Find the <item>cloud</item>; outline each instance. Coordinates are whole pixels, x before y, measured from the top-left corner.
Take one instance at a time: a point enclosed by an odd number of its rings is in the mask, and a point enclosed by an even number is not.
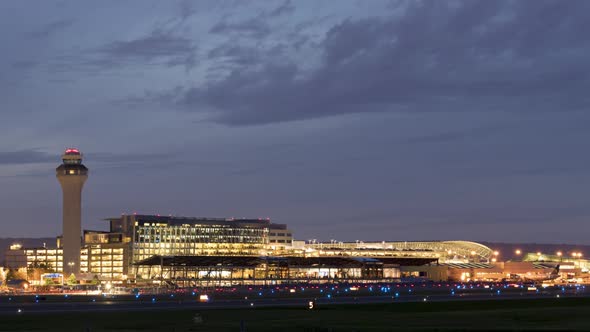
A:
[[[249,36],[258,39],[268,36],[271,32],[270,27],[267,22],[260,17],[257,17],[246,20],[237,22],[229,22],[225,18],[220,21],[213,26],[209,31],[209,32],[213,34],[228,35],[236,35]]]
[[[0,152],[0,165],[7,165],[30,164],[43,163],[55,161],[58,156],[51,154],[32,149],[28,150],[24,150],[10,151]]]
[[[194,15],[197,11],[194,7],[192,2],[188,1],[189,0],[184,0],[179,3],[178,8],[179,15],[182,21],[183,21]]]
[[[208,59],[217,60],[221,59],[223,62],[227,62],[241,66],[245,66],[254,65],[260,63],[263,56],[258,48],[238,44],[234,42],[227,42],[216,47],[210,50],[207,55]]]
[[[181,65],[191,69],[196,63],[196,54],[197,48],[190,39],[178,36],[168,32],[160,31],[156,30],[147,35],[135,39],[115,41],[98,48],[95,53],[99,55],[96,63],[110,64],[114,65],[119,64],[131,64],[139,61],[143,63],[153,63],[162,62],[170,67]]]
[[[482,126],[459,130],[448,131],[440,133],[428,134],[407,138],[402,142],[406,143],[428,144],[433,143],[453,143],[458,141],[471,140],[478,138],[487,137],[499,134],[506,131],[506,126],[495,124],[493,125]]]
[[[293,5],[291,0],[285,0],[283,3],[274,9],[267,13],[266,17],[276,17],[289,14],[293,12],[295,10],[295,6]]]
[[[180,86],[177,86],[172,89],[165,91],[145,90],[141,95],[133,95],[117,99],[111,101],[111,104],[119,106],[136,107],[144,107],[152,105],[163,107],[168,107],[173,106],[178,103],[178,99],[184,94],[184,88]]]
[[[585,109],[590,103],[586,92],[590,86],[590,61],[587,57],[590,47],[590,41],[578,32],[590,30],[590,23],[583,13],[590,11],[590,3],[583,1],[537,1],[531,2],[493,1],[463,1],[458,3],[442,2],[407,2],[402,15],[343,20],[328,30],[319,46],[320,59],[312,71],[304,65],[303,58],[275,63],[264,58],[264,49],[258,54],[246,48],[227,47],[209,52],[210,56],[230,56],[239,65],[217,80],[187,89],[182,104],[189,110],[215,112],[212,121],[230,125],[252,125],[314,118],[353,113],[400,111],[485,111],[494,110],[521,111],[525,110],[548,111],[567,109]],[[211,29],[211,33],[235,33],[264,36],[271,32],[263,21],[255,19],[238,23],[220,22]],[[253,67],[258,59],[259,66]]]
[[[98,74],[105,70],[116,69],[124,67],[150,66],[183,67],[188,71],[197,65],[197,58],[198,48],[191,38],[183,36],[181,32],[185,17],[181,16],[180,21],[176,18],[156,25],[150,32],[132,39],[124,39],[116,40],[94,48],[68,53],[55,57],[49,65],[49,69],[53,73],[85,72],[94,74]],[[181,15],[188,15],[187,8],[182,10]]]
[[[44,25],[28,34],[30,38],[38,39],[47,38],[57,33],[70,27],[75,23],[75,19],[63,19],[61,20],[55,21]]]
[[[35,61],[27,60],[18,60],[20,61],[16,61],[11,64],[11,67],[15,69],[30,69],[38,65],[39,64]]]

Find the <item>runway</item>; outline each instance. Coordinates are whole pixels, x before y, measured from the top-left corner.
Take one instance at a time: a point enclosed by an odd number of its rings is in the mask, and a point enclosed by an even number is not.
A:
[[[104,300],[93,302],[90,296],[87,301],[69,301],[65,299],[59,302],[49,302],[39,301],[23,302],[9,301],[3,297],[0,303],[0,315],[69,313],[86,312],[149,311],[174,310],[189,310],[238,309],[268,307],[281,307],[308,308],[309,301],[314,301],[315,308],[320,308],[325,305],[343,305],[389,303],[426,302],[497,300],[526,299],[532,300],[546,298],[590,297],[586,292],[566,294],[557,290],[553,291],[509,293],[504,294],[500,293],[466,293],[454,295],[450,294],[398,294],[363,296],[338,296],[329,298],[325,296],[320,297],[276,298],[234,299],[213,298],[208,302],[200,302],[196,299],[166,300],[156,300],[146,296],[135,301],[127,300]]]

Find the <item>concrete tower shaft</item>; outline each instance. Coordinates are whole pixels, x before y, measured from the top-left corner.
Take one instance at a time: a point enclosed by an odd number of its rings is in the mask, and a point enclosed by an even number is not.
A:
[[[63,194],[63,230],[62,237],[63,259],[63,270],[66,276],[72,273],[77,275],[80,270],[81,234],[81,197],[83,186],[87,178],[88,169],[82,163],[82,154],[76,149],[67,149],[62,156],[63,163],[56,169],[56,176],[61,185]]]

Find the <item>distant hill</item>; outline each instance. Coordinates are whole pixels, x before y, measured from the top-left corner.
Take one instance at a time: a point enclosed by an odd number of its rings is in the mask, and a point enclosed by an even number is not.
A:
[[[45,242],[47,247],[56,247],[56,237],[51,237],[49,238],[0,238],[0,265],[3,265],[4,261],[5,253],[9,248],[13,244],[18,243],[26,247],[42,247]]]
[[[581,252],[584,257],[590,257],[590,245],[555,244],[545,244],[529,243],[523,244],[511,243],[489,242],[478,242],[487,246],[493,250],[500,251],[499,260],[504,261],[504,260],[517,259],[516,250],[521,250],[522,254],[540,252],[545,254],[554,255],[559,251],[563,253],[564,257],[566,256],[571,257],[571,252]]]

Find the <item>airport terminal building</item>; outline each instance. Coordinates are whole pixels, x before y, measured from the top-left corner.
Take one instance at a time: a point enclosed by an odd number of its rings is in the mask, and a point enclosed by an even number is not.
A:
[[[397,242],[335,242],[325,243],[297,241],[292,239],[292,231],[284,224],[276,224],[267,219],[208,218],[131,214],[125,214],[118,217],[105,219],[109,224],[109,231],[84,230],[80,256],[80,278],[90,279],[96,276],[101,280],[116,282],[148,282],[182,278],[186,282],[210,282],[215,279],[218,284],[224,284],[227,279],[237,283],[265,283],[270,278],[276,281],[301,280],[320,282],[339,280],[391,280],[398,279],[413,266],[454,262],[489,262],[492,250],[478,243],[463,241]],[[45,266],[52,272],[62,272],[64,264],[61,238],[57,238],[57,248],[25,248],[15,247],[7,253],[7,265],[12,268]]]

